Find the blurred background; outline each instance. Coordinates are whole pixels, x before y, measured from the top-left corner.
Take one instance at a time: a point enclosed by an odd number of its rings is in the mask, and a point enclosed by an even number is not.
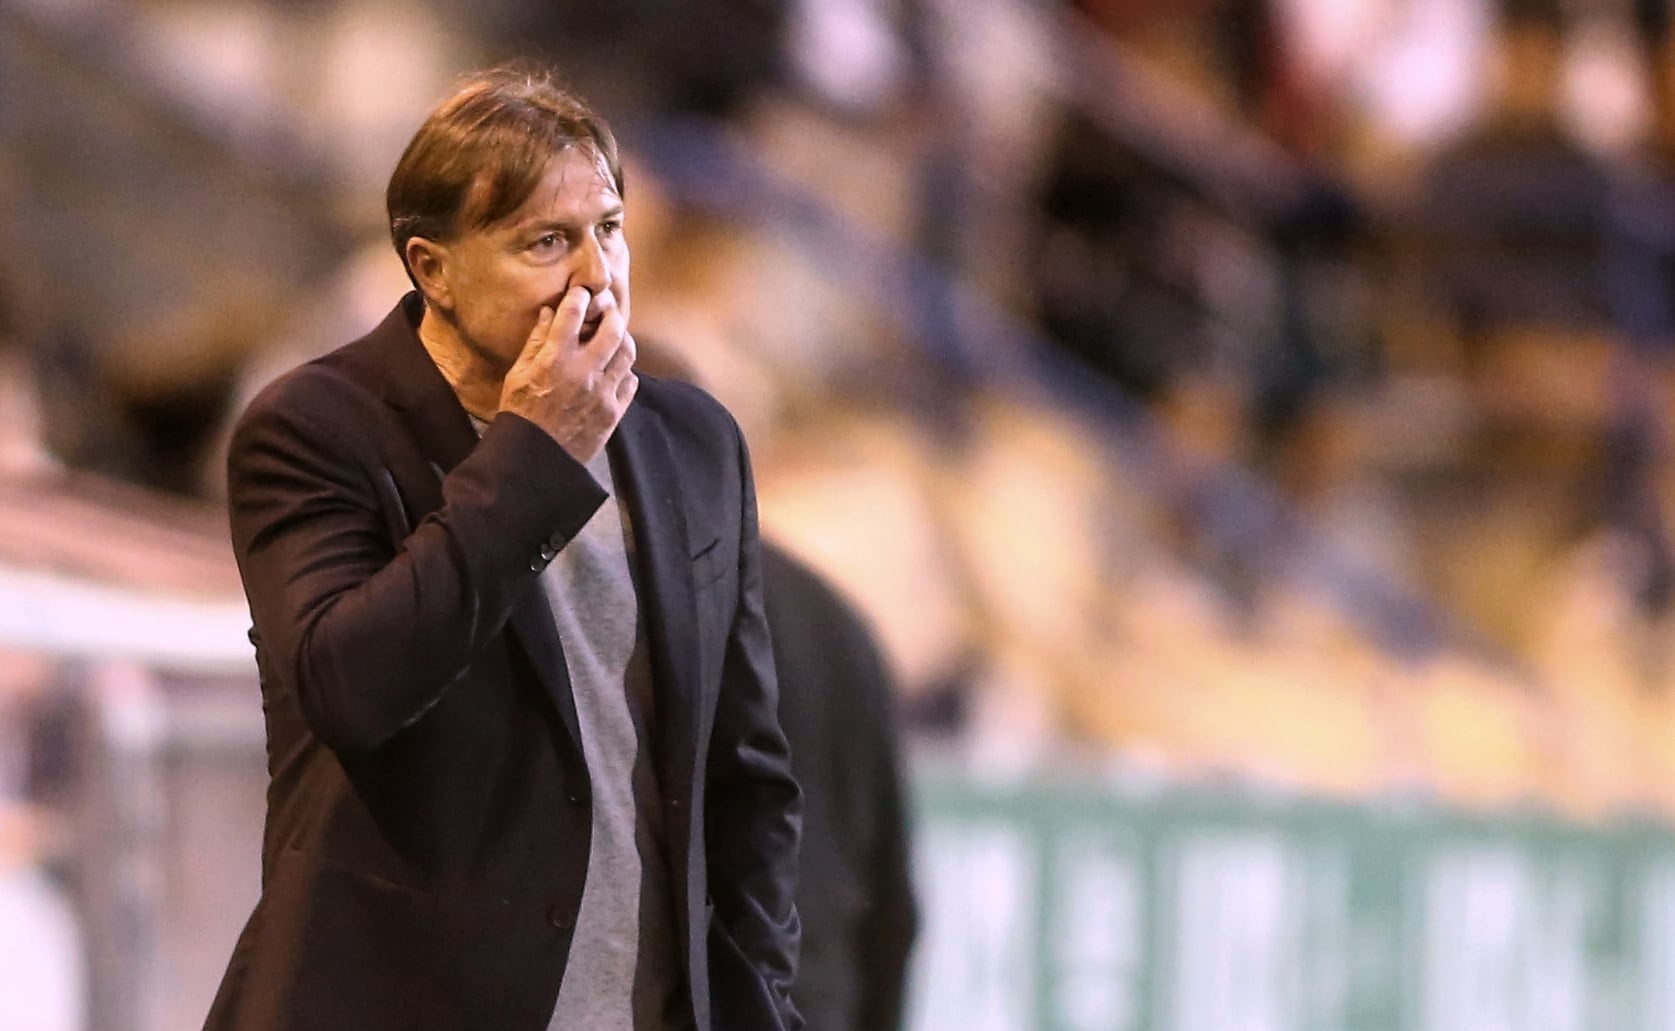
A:
[[[369,330],[407,287],[381,214],[387,173],[423,114],[460,72],[513,55],[549,60],[612,121],[626,145],[637,337],[682,363],[741,418],[753,450],[766,534],[825,574],[871,623],[895,679],[922,922],[908,988],[913,1029],[1608,1031],[1675,1028],[1675,26],[1668,0],[509,0],[0,0],[0,1029],[150,1031],[198,1026],[256,889],[265,759],[245,610],[221,515],[223,435],[246,399],[275,374]]]

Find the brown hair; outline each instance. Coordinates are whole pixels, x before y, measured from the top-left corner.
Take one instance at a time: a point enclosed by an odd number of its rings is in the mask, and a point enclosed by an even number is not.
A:
[[[534,65],[513,64],[469,75],[431,111],[398,161],[385,193],[392,241],[406,266],[405,244],[414,237],[447,241],[464,228],[484,228],[511,214],[530,197],[552,156],[578,144],[590,147],[604,162],[620,196],[624,183],[617,143],[608,126],[578,97],[557,85],[551,72]]]

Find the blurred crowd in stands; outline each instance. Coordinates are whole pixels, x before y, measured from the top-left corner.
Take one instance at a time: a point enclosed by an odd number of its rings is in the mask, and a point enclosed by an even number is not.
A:
[[[1400,794],[1471,806],[1542,805],[1578,817],[1675,813],[1675,377],[1675,33],[1666,0],[650,0],[529,2],[0,0],[0,215],[6,390],[31,392],[37,419],[0,411],[8,469],[59,463],[213,501],[219,489],[219,433],[265,379],[368,328],[406,286],[382,225],[381,184],[417,117],[457,71],[520,54],[553,62],[619,127],[628,152],[637,336],[671,352],[736,412],[751,438],[767,533],[832,579],[866,614],[894,671],[911,739],[990,775],[1071,763],[1129,776],[1366,798]]]

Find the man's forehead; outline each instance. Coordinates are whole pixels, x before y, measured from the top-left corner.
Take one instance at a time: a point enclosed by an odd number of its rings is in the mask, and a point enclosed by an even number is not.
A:
[[[570,147],[555,154],[549,159],[535,188],[525,202],[509,217],[512,222],[596,213],[596,209],[607,209],[620,206],[622,202],[613,177],[602,155],[590,147]]]
[[[468,232],[491,232],[519,227],[534,221],[587,221],[623,204],[609,165],[597,148],[585,143],[577,143],[554,152],[545,162],[523,200],[511,210],[491,220],[480,220],[488,208],[496,207],[493,194],[507,186],[501,175],[491,168],[482,168],[473,182],[462,210],[462,228]]]

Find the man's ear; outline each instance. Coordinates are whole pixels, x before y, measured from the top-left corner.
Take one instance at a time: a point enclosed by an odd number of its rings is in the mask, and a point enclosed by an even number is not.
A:
[[[410,274],[429,304],[434,305],[443,310],[451,310],[452,304],[449,270],[451,257],[445,244],[422,237],[415,236],[409,239],[405,245],[404,254]]]

